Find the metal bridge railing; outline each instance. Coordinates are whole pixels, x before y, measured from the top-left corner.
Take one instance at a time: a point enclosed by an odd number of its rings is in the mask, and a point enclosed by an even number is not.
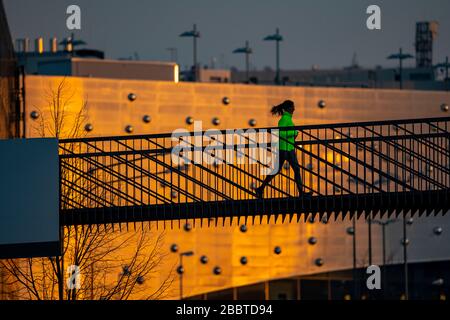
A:
[[[219,130],[203,132],[179,132],[175,135],[169,134],[73,139],[60,141],[61,209],[64,224],[86,224],[198,218],[206,218],[212,215],[225,217],[239,211],[244,215],[277,213],[277,207],[284,214],[303,213],[305,200],[310,204],[308,211],[325,213],[354,210],[342,204],[350,198],[388,202],[408,194],[416,206],[408,208],[419,210],[436,198],[444,196],[446,202],[450,185],[450,118],[422,119],[301,126],[290,128],[265,128],[242,130]],[[257,199],[255,190],[265,178],[265,170],[276,164],[278,152],[276,139],[283,141],[283,130],[298,130],[294,148],[300,166],[304,189],[312,194],[298,198],[293,172],[285,165],[266,188],[263,199]],[[402,210],[401,203],[397,201],[386,210]],[[356,207],[360,211],[375,210],[365,203]],[[283,206],[283,200],[290,201],[295,200],[289,208]]]

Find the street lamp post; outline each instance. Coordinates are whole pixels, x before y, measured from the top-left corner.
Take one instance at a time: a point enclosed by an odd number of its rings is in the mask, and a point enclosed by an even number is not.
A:
[[[402,48],[400,48],[398,53],[389,55],[387,58],[387,59],[394,60],[399,60],[399,82],[400,90],[403,89],[403,81],[402,77],[403,67],[403,60],[412,58],[414,57],[410,54],[405,54],[402,52]]]
[[[280,84],[280,42],[283,41],[283,37],[279,32],[279,28],[277,28],[275,34],[267,36],[262,40],[267,41],[275,41],[276,43],[276,73],[275,82],[276,84]]]
[[[245,47],[239,48],[234,50],[233,53],[244,53],[245,55],[245,59],[246,77],[246,81],[248,84],[249,80],[249,57],[253,52],[251,48],[249,46],[249,41],[246,41],[246,43]]]
[[[370,223],[374,223],[380,225],[382,228],[382,250],[383,270],[383,283],[386,284],[387,273],[386,260],[386,226],[387,226],[398,221],[397,219],[390,219],[385,221],[377,220],[371,220]]]
[[[198,64],[197,59],[197,38],[200,38],[200,33],[197,29],[197,27],[195,23],[193,26],[193,30],[184,32],[180,34],[180,37],[192,37],[193,39],[193,68],[194,75],[193,77],[195,82],[196,78],[197,64]]]
[[[404,265],[404,275],[405,295],[405,300],[409,300],[409,294],[408,275],[408,264],[407,247],[408,243],[406,223],[406,218],[404,215],[403,220],[403,242],[402,240],[403,245]]]
[[[353,272],[352,277],[353,275],[354,293],[354,299],[359,296],[359,286],[357,266],[356,251],[356,212],[355,215],[352,220],[352,242],[353,266]]]
[[[369,261],[368,263],[370,267],[372,264],[372,227],[371,229],[372,221],[370,215],[367,221],[368,223],[368,245],[369,249],[368,256]]]
[[[353,285],[353,298],[356,299],[359,295],[359,279],[357,267],[356,250],[356,211],[355,214],[351,219],[352,219],[352,227],[348,227],[346,231],[348,235],[352,236],[352,249],[353,267],[352,271]]]
[[[189,257],[187,256],[191,256],[195,253],[192,251],[186,251],[188,252],[183,252],[179,254],[180,258],[180,264],[178,268],[177,267],[177,271],[180,277],[180,300],[183,300],[183,276],[184,272],[183,263],[183,256]]]
[[[437,68],[445,68],[445,77],[444,82],[446,86],[446,90],[449,91],[449,81],[450,81],[448,72],[450,65],[448,59],[448,55],[444,63],[441,63],[435,66]]]

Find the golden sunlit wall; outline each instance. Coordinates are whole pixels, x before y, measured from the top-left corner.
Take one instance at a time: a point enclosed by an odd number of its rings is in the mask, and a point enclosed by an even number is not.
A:
[[[74,113],[86,102],[86,116],[83,129],[86,136],[109,136],[129,134],[126,129],[134,134],[145,134],[170,132],[178,128],[194,129],[186,121],[188,117],[203,122],[203,129],[214,128],[238,128],[275,126],[278,120],[269,114],[270,107],[289,98],[297,104],[293,122],[297,125],[444,116],[440,104],[450,103],[450,94],[445,92],[432,92],[338,88],[285,87],[226,84],[182,83],[83,78],[66,78],[67,83],[75,91],[67,108]],[[180,251],[194,251],[194,256],[184,258],[184,295],[188,296],[273,279],[351,268],[353,263],[352,252],[352,237],[345,232],[351,223],[342,221],[287,223],[273,223],[258,225],[258,219],[256,225],[249,225],[247,232],[242,232],[238,225],[199,228],[199,224],[188,232],[181,227],[166,231],[163,247],[169,255],[160,269],[162,274],[178,264],[178,253],[170,253],[170,245],[177,244]],[[48,93],[64,79],[59,77],[26,76],[26,115],[27,119],[26,136],[31,137],[39,136],[39,118],[48,116],[49,104]],[[357,260],[360,266],[368,263],[367,236],[362,232],[358,235]],[[379,230],[374,230],[373,241],[374,263],[380,263],[381,255]],[[170,291],[171,297],[178,298],[178,276],[175,280]],[[310,237],[315,237],[318,243],[311,245],[308,241]],[[214,267],[221,267],[220,276],[213,273]],[[204,265],[199,258],[204,255],[209,259]],[[248,263],[244,265],[239,261],[246,256]],[[315,263],[317,259],[322,259],[323,265],[319,266]],[[362,230],[367,224],[362,220],[359,224]],[[275,247],[280,247],[281,255],[274,252]],[[160,278],[156,277],[152,281],[157,284]]]
[[[441,104],[450,102],[449,93],[443,92],[358,89],[352,88],[318,88],[261,86],[230,84],[183,83],[83,78],[70,77],[65,80],[78,92],[76,98],[88,101],[89,122],[93,128],[88,136],[123,135],[127,134],[125,128],[130,125],[134,127],[133,134],[171,132],[176,128],[193,128],[185,123],[189,115],[195,120],[203,121],[203,129],[215,127],[212,122],[213,118],[217,118],[221,121],[217,128],[248,128],[250,120],[255,119],[257,127],[275,126],[278,120],[269,114],[269,107],[286,99],[295,101],[297,109],[293,119],[297,125],[355,121],[429,117],[446,115],[440,109]],[[33,110],[46,108],[49,90],[57,85],[63,77],[27,76],[26,84],[27,120]],[[33,136],[33,123],[27,126],[27,136]],[[142,120],[145,115],[151,116],[151,122],[147,123]]]

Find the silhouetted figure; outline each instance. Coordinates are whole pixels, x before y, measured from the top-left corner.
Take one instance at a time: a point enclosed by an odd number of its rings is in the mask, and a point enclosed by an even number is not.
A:
[[[280,130],[279,135],[279,162],[277,170],[271,175],[267,175],[261,186],[256,189],[257,198],[262,198],[264,193],[264,189],[275,177],[280,171],[285,161],[289,163],[294,172],[297,188],[300,195],[307,194],[303,190],[303,185],[300,172],[300,166],[297,159],[295,151],[295,140],[298,134],[298,130]],[[292,118],[295,108],[294,102],[290,100],[287,100],[279,105],[273,107],[271,110],[272,115],[276,115],[281,116],[277,126],[281,128],[286,127],[293,127],[294,125]]]

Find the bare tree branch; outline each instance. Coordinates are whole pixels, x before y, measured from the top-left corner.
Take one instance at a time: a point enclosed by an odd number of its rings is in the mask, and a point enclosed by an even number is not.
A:
[[[132,298],[149,299],[161,299],[173,283],[173,266],[166,276],[155,289],[148,284],[152,274],[160,272],[159,267],[167,254],[162,253],[163,233],[155,235],[146,229],[123,232],[116,232],[110,224],[102,229],[98,227],[72,226],[62,228],[62,257],[56,257],[7,260],[0,261],[1,279],[8,289],[8,296],[12,299],[56,300],[101,299],[128,299]],[[70,85],[65,77],[56,87],[48,90],[44,107],[35,106],[41,115],[36,124],[35,131],[40,137],[53,136],[59,138],[76,138],[85,136],[84,125],[87,118],[87,99],[77,99],[78,93]],[[88,190],[87,195],[62,185],[61,196],[77,204],[92,204],[91,194],[107,198],[102,190],[103,194],[96,190],[88,180],[62,167],[61,179],[82,190]],[[82,278],[82,287],[77,290],[68,290],[65,282],[67,278],[65,266],[74,265],[79,267],[82,274],[87,276]],[[82,172],[86,170],[85,165],[74,159],[71,166]],[[74,145],[69,148],[81,148]]]

